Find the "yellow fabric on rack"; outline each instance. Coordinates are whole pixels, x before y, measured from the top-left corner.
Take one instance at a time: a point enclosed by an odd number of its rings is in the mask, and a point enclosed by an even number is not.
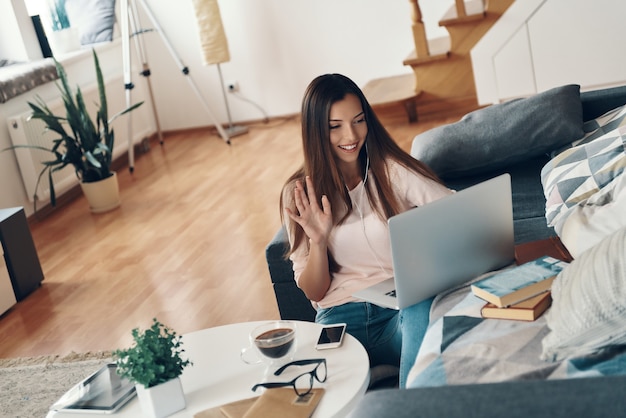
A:
[[[219,7],[217,0],[193,0],[193,4],[195,11],[199,34],[204,65],[209,65],[228,62],[230,59],[228,44],[221,18]]]

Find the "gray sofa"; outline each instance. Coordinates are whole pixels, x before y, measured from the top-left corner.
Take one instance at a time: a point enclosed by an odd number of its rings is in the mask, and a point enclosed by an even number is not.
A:
[[[589,121],[608,111],[626,103],[626,86],[579,93],[579,86],[564,86],[532,97],[490,107],[474,112],[457,123],[434,129],[416,137],[411,153],[431,166],[449,187],[460,190],[505,172],[511,173],[512,183],[515,243],[519,244],[555,236],[554,230],[547,226],[545,216],[546,202],[540,176],[541,169],[550,159],[550,152],[581,136],[583,132],[583,121]],[[281,318],[286,319],[313,321],[316,313],[310,303],[294,282],[291,262],[283,257],[288,246],[285,232],[281,227],[266,247],[266,259]]]
[[[462,418],[479,418],[500,417],[515,418],[544,417],[556,418],[601,417],[611,418],[624,416],[626,409],[626,398],[623,393],[626,386],[626,376],[608,376],[610,377],[541,381],[527,381],[474,385],[464,385],[400,390],[384,389],[367,393],[350,415],[351,418],[379,418],[383,417],[404,418]]]

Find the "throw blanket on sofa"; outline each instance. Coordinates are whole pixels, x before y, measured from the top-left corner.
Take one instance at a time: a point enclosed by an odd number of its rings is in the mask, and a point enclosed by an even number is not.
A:
[[[542,169],[541,178],[546,199],[546,220],[559,236],[574,258],[590,248],[612,232],[626,226],[626,133],[626,106],[622,106],[608,112],[594,120],[585,123],[585,129],[588,133],[581,139],[572,143],[572,147],[556,151],[552,160]]]
[[[26,63],[22,63],[10,62],[11,65],[4,66],[0,70],[0,103],[3,103],[40,85],[45,84],[58,78],[54,61],[50,58]]]
[[[431,323],[407,380],[407,388],[495,382],[518,380],[557,379],[589,376],[626,374],[626,347],[618,347],[607,350],[600,354],[554,362],[541,360],[542,340],[550,332],[546,324],[545,314],[534,322],[490,319],[482,319],[479,309],[486,303],[473,295],[468,284],[447,294],[437,297],[431,310]]]

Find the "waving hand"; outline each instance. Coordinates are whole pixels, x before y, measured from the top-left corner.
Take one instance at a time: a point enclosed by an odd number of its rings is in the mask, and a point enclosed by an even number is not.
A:
[[[326,195],[322,196],[321,201],[322,207],[319,206],[313,184],[309,176],[305,179],[307,187],[306,193],[303,186],[300,181],[296,181],[296,186],[294,190],[294,199],[297,213],[288,208],[285,209],[288,216],[302,227],[305,233],[312,242],[316,244],[326,244],[333,226],[333,222],[330,202]]]

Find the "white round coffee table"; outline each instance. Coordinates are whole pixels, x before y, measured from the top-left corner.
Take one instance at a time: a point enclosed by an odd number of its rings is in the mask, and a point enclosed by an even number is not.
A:
[[[247,365],[240,358],[240,350],[248,344],[248,334],[254,327],[267,321],[232,324],[198,331],[183,335],[183,346],[186,355],[194,364],[184,370],[181,380],[187,403],[186,408],[171,417],[192,417],[199,412],[228,403],[260,395],[251,390],[252,386],[262,381],[265,369],[263,364]],[[293,359],[327,358],[328,380],[322,384],[316,383],[315,387],[325,387],[325,393],[314,413],[313,417],[339,417],[346,416],[365,393],[369,380],[369,361],[365,349],[355,338],[347,334],[341,347],[334,349],[318,351],[313,347],[322,326],[309,322],[295,321],[297,328],[297,350]],[[140,407],[136,397],[114,415],[124,417],[141,417]],[[51,412],[48,418],[78,418],[83,414]],[[83,415],[92,418],[93,414]]]

